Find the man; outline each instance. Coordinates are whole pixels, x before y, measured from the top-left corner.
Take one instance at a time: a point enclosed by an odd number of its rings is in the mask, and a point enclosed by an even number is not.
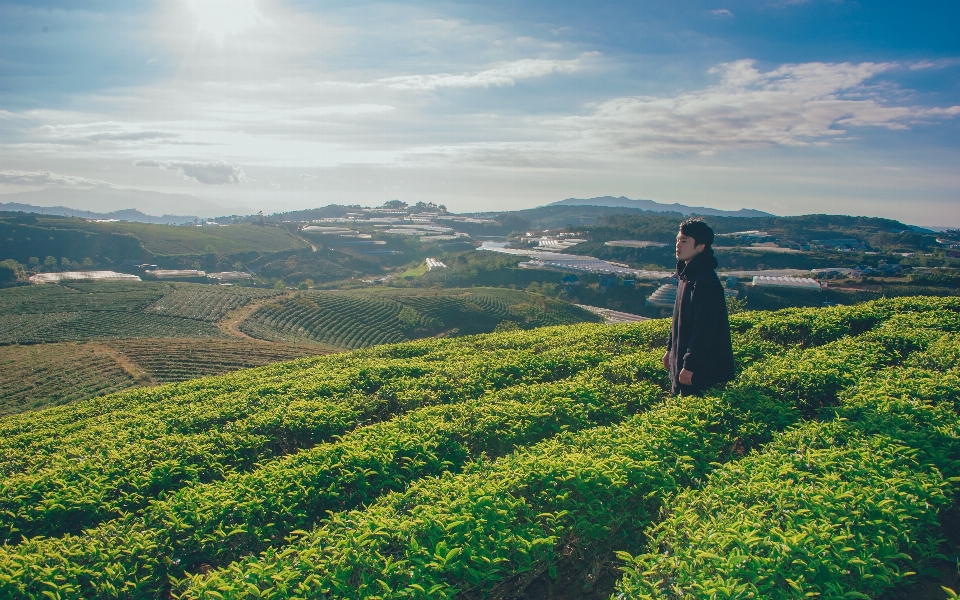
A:
[[[683,395],[698,394],[711,387],[734,378],[735,370],[724,291],[715,271],[718,264],[711,247],[714,240],[713,230],[701,219],[689,219],[681,223],[676,243],[678,288],[673,315],[672,331],[663,360],[664,366],[670,373],[673,384],[673,393]]]

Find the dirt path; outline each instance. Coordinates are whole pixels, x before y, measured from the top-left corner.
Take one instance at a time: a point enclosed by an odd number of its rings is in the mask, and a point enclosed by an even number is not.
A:
[[[284,294],[253,300],[252,300],[242,307],[228,313],[216,323],[221,331],[229,336],[234,337],[248,339],[255,339],[241,331],[239,327],[243,321],[264,304],[291,296],[289,292]]]
[[[89,342],[85,344],[96,352],[107,354],[129,375],[139,384],[146,385],[158,385],[159,382],[155,380],[135,362],[125,355],[117,350],[99,342]]]

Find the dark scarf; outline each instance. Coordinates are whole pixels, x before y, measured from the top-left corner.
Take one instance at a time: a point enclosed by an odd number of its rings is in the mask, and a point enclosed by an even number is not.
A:
[[[682,279],[694,279],[700,275],[703,271],[716,269],[718,266],[718,262],[715,257],[712,248],[708,247],[689,261],[690,262],[677,261],[677,276]]]

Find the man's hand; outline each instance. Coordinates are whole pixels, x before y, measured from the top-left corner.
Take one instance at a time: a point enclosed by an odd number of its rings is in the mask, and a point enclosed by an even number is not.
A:
[[[671,370],[669,368],[669,352],[666,352],[663,357],[662,362],[664,367],[667,371]]]
[[[688,385],[692,385],[693,372],[683,368],[679,374],[678,379],[680,384],[690,386]]]

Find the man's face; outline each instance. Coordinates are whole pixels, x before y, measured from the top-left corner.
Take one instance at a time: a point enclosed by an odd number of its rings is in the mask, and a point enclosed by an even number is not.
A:
[[[690,260],[705,249],[705,244],[696,245],[693,237],[687,236],[681,232],[677,234],[676,243],[676,254],[677,260],[686,262]]]

